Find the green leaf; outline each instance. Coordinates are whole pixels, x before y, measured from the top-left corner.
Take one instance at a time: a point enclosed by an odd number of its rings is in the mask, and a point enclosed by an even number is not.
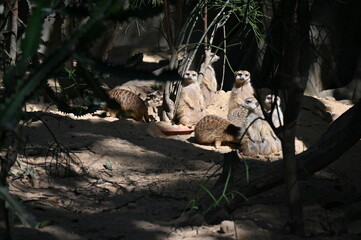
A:
[[[111,161],[107,159],[105,162],[105,163],[104,167],[109,170],[112,170],[112,165]]]
[[[51,225],[55,222],[51,220],[44,220],[43,222],[39,223],[38,228],[40,229]]]
[[[39,47],[42,34],[41,33],[44,20],[42,12],[42,8],[46,8],[50,6],[51,1],[47,0],[48,1],[39,1],[32,10],[32,13],[27,24],[25,31],[24,37],[21,42],[21,57],[17,61],[16,65],[10,68],[6,73],[4,77],[4,82],[7,92],[13,93],[15,89],[22,88],[22,82],[17,80],[17,76],[24,76],[25,72],[31,58],[37,51]]]
[[[232,192],[232,194],[238,195],[244,199],[245,201],[249,201],[247,197],[243,194],[237,191],[233,191],[235,192]]]
[[[207,192],[208,194],[212,199],[217,206],[219,205],[219,200],[217,200],[215,196],[204,186],[201,184],[200,186],[203,190]]]
[[[107,9],[112,1],[106,0],[101,0],[96,6],[90,17],[77,31],[72,34],[70,38],[66,41],[52,54],[46,59],[42,65],[27,77],[23,74],[18,81],[16,94],[12,94],[3,105],[0,106],[0,131],[5,129],[10,130],[17,124],[21,112],[21,108],[28,97],[32,95],[34,92],[46,78],[49,73],[50,73],[68,58],[73,52],[75,47],[78,43],[80,37],[90,30],[95,23],[104,16]],[[31,41],[27,39],[23,41],[25,45],[29,44],[29,46],[24,46],[24,58],[21,58],[21,63],[14,68],[23,70],[22,63],[25,67],[27,63],[25,59],[31,55],[31,52],[37,47],[28,42]],[[39,35],[39,20],[34,18],[41,18],[40,12],[38,11],[34,13],[33,25],[34,23],[36,31]],[[46,0],[38,2],[39,8],[46,6],[45,3],[49,3],[49,1]],[[24,37],[35,40],[35,36],[30,33]],[[9,75],[7,80],[11,79],[11,75]],[[15,75],[12,76],[15,80]]]

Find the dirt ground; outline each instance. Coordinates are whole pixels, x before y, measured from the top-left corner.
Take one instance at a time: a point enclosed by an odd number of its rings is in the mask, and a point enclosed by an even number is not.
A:
[[[30,228],[18,222],[15,228],[19,239],[35,239],[40,240],[63,239],[73,240],[128,239],[250,239],[300,239],[289,235],[286,227],[287,211],[284,194],[284,186],[280,186],[256,197],[250,199],[229,218],[217,225],[187,226],[180,228],[174,226],[176,220],[190,205],[200,191],[199,185],[211,186],[220,175],[219,171],[213,174],[222,164],[224,153],[231,151],[230,146],[223,146],[219,149],[194,143],[194,134],[165,137],[153,137],[148,129],[149,123],[136,122],[131,119],[101,118],[99,112],[81,117],[63,114],[51,108],[45,112],[42,105],[28,104],[28,111],[36,111],[36,117],[23,128],[24,141],[22,146],[25,154],[21,154],[9,177],[11,194],[17,196],[39,223],[46,221],[50,224],[42,228]],[[336,162],[302,183],[302,196],[304,203],[305,221],[308,239],[361,239],[361,180],[360,169],[361,143],[358,143]],[[352,106],[346,101],[337,101],[331,98],[325,99],[305,97],[304,106],[298,124],[296,147],[298,153],[304,150],[318,139],[321,134],[327,130],[332,113],[340,115]],[[220,91],[213,105],[207,110],[209,114],[225,115],[229,93]],[[261,157],[254,158],[260,161],[277,160],[281,156]]]

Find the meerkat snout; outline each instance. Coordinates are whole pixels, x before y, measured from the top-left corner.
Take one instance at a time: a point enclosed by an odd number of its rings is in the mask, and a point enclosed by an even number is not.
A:
[[[258,107],[259,106],[259,102],[254,98],[246,98],[244,102],[240,104],[243,107],[249,109],[254,109]]]
[[[275,127],[279,127],[279,126],[283,125],[283,114],[280,104],[281,106],[281,98],[278,96],[272,95],[270,94],[266,96],[264,101],[264,105],[267,112],[272,114],[272,121]],[[274,107],[274,109],[271,108]]]
[[[193,71],[186,71],[184,75],[184,79],[187,80],[189,80],[196,81],[198,76],[197,72]]]
[[[276,107],[280,107],[280,104],[281,100],[279,96],[275,97],[277,96],[269,94],[265,97],[264,104],[265,102],[265,107],[267,111],[271,110],[272,106],[272,103],[274,103]]]
[[[235,73],[235,77],[236,81],[240,81],[245,82],[250,81],[250,73],[248,71],[244,70],[240,70]]]

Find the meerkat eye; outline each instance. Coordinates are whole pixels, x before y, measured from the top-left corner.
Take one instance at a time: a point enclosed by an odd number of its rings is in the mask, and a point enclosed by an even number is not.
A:
[[[196,74],[192,74],[192,76],[196,76]]]

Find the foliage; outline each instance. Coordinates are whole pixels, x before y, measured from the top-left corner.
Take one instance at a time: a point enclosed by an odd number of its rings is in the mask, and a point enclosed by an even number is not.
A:
[[[21,45],[21,56],[16,65],[8,70],[5,75],[5,93],[7,97],[4,104],[0,106],[0,129],[11,130],[20,119],[20,112],[21,107],[28,98],[33,96],[39,86],[45,83],[45,89],[51,98],[56,101],[58,106],[63,112],[72,113],[76,115],[81,115],[92,111],[91,106],[87,109],[79,108],[73,108],[56,98],[55,94],[45,82],[48,76],[52,74],[56,68],[72,56],[81,38],[93,31],[93,27],[103,19],[107,17],[114,20],[120,21],[124,21],[131,17],[141,14],[141,18],[146,18],[156,14],[161,10],[157,9],[153,9],[144,14],[145,10],[135,10],[131,9],[127,10],[117,8],[119,1],[107,1],[103,0],[98,2],[92,9],[88,19],[74,32],[54,52],[44,59],[43,63],[38,66],[28,74],[25,73],[29,66],[29,62],[39,47],[43,20],[45,9],[50,14],[49,8],[52,1],[41,1],[32,11],[33,13],[27,26],[24,39]],[[15,89],[11,88],[15,85]]]
[[[228,207],[232,206],[230,205],[229,196],[233,199],[237,196],[242,198],[246,201],[248,201],[248,199],[245,195],[238,191],[230,191],[231,186],[231,182],[234,177],[233,175],[232,177],[232,169],[233,168],[229,167],[227,173],[226,181],[225,181],[222,192],[220,196],[216,196],[209,188],[207,188],[205,184],[221,169],[219,168],[218,168],[206,179],[205,183],[199,185],[199,189],[198,189],[196,194],[196,198],[191,200],[187,205],[191,210],[199,210],[199,200],[200,196],[204,193],[209,196],[212,200],[210,205],[208,206],[202,206],[207,208],[203,210],[204,215],[205,214],[209,212],[216,207],[220,207],[223,203],[225,201]],[[249,182],[249,171],[248,166],[245,160],[244,159],[246,174],[246,181]],[[211,170],[212,166],[207,172]]]
[[[2,69],[4,73],[5,71],[3,84],[2,103],[0,106],[0,146],[2,147],[8,132],[12,131],[17,125],[23,115],[22,108],[26,101],[36,96],[40,89],[43,88],[47,94],[57,105],[62,111],[79,115],[94,111],[93,105],[86,108],[83,107],[71,106],[66,101],[59,97],[47,83],[48,78],[59,72],[59,66],[61,66],[73,56],[77,51],[82,49],[79,46],[86,37],[92,36],[91,41],[87,40],[86,42],[95,42],[97,36],[101,35],[98,28],[105,19],[121,22],[137,16],[143,19],[154,16],[160,12],[162,8],[156,7],[147,10],[141,9],[123,9],[121,0],[84,1],[81,6],[71,5],[65,6],[61,1],[41,0],[37,0],[31,9],[31,15],[26,24],[26,29],[21,41],[19,56],[14,66],[7,66],[6,58],[2,53],[3,61]],[[38,50],[42,42],[41,38],[42,34],[44,18],[54,13],[61,14],[66,18],[71,16],[78,19],[78,23],[77,28],[73,31],[51,52],[38,62],[35,60],[39,57]],[[0,195],[10,207],[7,211],[16,213],[23,222],[35,226],[34,222],[31,217],[24,212],[20,204],[15,201],[7,192],[6,183],[1,182]],[[70,154],[62,146],[55,142],[54,145],[53,154],[55,161],[55,171],[60,165],[63,166],[68,166],[68,161],[72,161]],[[84,78],[87,84],[98,90],[102,89],[96,81],[87,81],[93,77],[88,78]],[[130,67],[137,63],[137,56],[131,59],[125,67]],[[66,152],[65,161],[65,165],[59,160],[59,153]],[[8,174],[1,171],[0,179],[5,179]],[[10,219],[6,219],[8,228],[13,224]],[[7,238],[11,238],[13,232],[7,232]],[[71,74],[71,77],[76,81],[76,75]],[[68,73],[75,73],[72,69],[68,69]],[[0,39],[4,43],[6,39]]]

